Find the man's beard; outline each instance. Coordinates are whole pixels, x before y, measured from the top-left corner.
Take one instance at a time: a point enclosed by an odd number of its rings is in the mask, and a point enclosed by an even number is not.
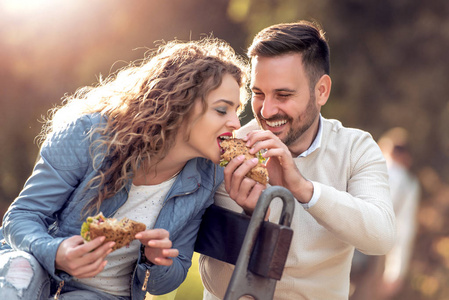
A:
[[[294,121],[299,122],[302,120],[298,118],[295,120],[287,115],[287,122],[291,124],[290,128],[285,137],[280,140],[288,147],[294,144],[312,125],[316,118],[319,114],[319,111],[315,104],[315,97],[314,93],[311,93],[306,110],[303,114],[303,124],[295,127]],[[275,115],[268,119],[263,118],[259,111],[256,117],[260,126],[262,124],[261,120],[275,121],[278,120],[286,120],[286,115]],[[281,133],[273,133],[278,135]]]

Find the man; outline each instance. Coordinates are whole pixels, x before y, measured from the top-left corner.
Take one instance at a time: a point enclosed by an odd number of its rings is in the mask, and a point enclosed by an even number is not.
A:
[[[329,74],[329,49],[322,30],[312,23],[302,21],[298,23],[274,25],[263,30],[256,36],[248,52],[252,65],[251,87],[252,91],[252,108],[256,119],[237,131],[237,136],[244,138],[253,153],[265,148],[270,185],[279,185],[289,189],[297,200],[292,225],[294,235],[282,279],[276,284],[275,299],[348,299],[351,261],[355,247],[366,254],[379,255],[385,254],[393,245],[395,229],[395,219],[389,195],[387,168],[380,149],[369,134],[360,130],[345,128],[339,121],[324,119],[320,113],[321,107],[327,102],[331,88],[331,80]],[[215,198],[218,205],[250,213],[264,187],[243,175],[257,163],[237,157],[225,169],[225,184]],[[205,288],[204,299],[223,299],[234,267],[206,256],[200,256],[200,271]],[[281,201],[272,201],[270,220],[278,221],[282,207]]]

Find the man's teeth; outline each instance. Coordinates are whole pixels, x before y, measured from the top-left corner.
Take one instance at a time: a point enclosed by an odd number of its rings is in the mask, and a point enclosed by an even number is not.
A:
[[[276,127],[281,126],[287,123],[287,120],[279,120],[281,121],[277,120],[279,121],[269,122],[271,121],[266,121],[266,124],[271,127]]]

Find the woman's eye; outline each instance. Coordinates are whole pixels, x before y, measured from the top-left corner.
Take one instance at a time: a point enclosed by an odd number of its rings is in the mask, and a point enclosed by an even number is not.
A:
[[[215,109],[219,114],[224,115],[228,112],[227,111],[225,108],[217,108]]]

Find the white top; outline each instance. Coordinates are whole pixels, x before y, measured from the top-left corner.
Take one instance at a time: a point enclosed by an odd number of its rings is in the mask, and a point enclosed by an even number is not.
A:
[[[121,296],[130,296],[130,281],[139,253],[139,249],[141,244],[139,240],[134,240],[130,245],[121,248],[109,254],[106,258],[108,262],[103,271],[92,278],[78,279],[73,279],[93,287],[99,290],[108,293]],[[125,217],[146,224],[147,229],[152,229],[163,205],[166,195],[177,177],[174,177],[158,185],[144,185],[138,186],[132,185],[130,190],[128,199],[123,206],[118,209],[113,217],[119,220]]]

